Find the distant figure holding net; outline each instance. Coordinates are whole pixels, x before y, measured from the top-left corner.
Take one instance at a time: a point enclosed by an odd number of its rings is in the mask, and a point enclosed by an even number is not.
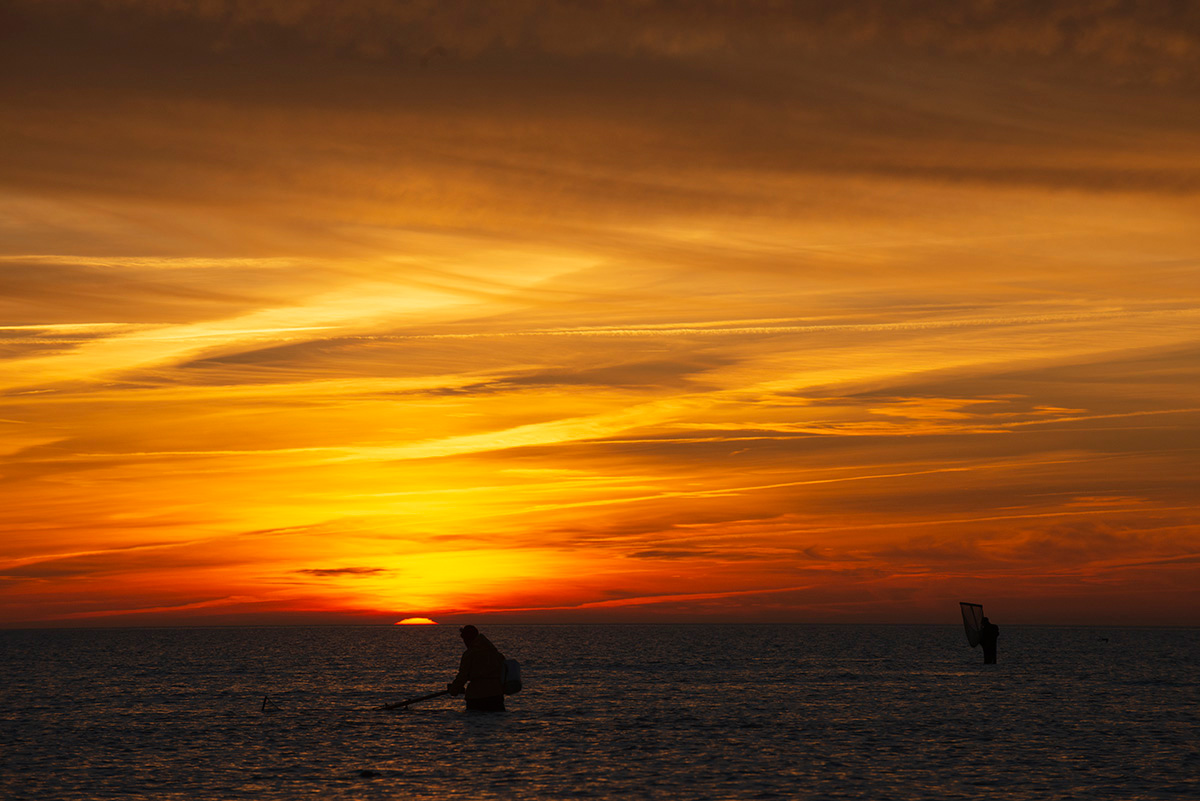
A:
[[[982,646],[985,664],[996,664],[996,645],[999,634],[999,628],[983,615],[983,608],[981,604],[965,602],[959,602],[968,643],[973,647]]]
[[[467,649],[462,655],[458,675],[446,688],[451,696],[466,694],[466,706],[467,710],[490,711],[505,711],[504,694],[505,658],[491,642],[471,624],[460,628],[460,634]]]
[[[999,634],[999,630],[998,626],[990,622],[988,617],[983,617],[981,623],[979,641],[983,651],[985,664],[995,664],[997,653],[997,641]]]

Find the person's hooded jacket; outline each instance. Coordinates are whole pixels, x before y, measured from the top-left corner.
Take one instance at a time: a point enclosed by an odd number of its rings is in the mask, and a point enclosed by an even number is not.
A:
[[[459,672],[449,687],[451,694],[458,695],[465,690],[466,698],[485,698],[503,695],[503,676],[505,659],[495,646],[482,634],[476,634],[461,659]]]

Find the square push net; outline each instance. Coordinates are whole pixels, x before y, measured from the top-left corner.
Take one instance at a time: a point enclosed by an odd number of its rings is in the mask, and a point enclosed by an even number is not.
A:
[[[983,615],[982,611],[983,607],[979,604],[964,602],[960,602],[960,606],[965,630],[968,641],[972,647],[978,646],[980,639],[980,634]]]

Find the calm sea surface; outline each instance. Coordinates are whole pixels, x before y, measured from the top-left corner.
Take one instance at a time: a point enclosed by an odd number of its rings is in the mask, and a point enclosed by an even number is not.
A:
[[[491,626],[483,629],[505,654],[522,662],[525,687],[503,714],[466,713],[459,699],[440,698],[401,712],[370,711],[373,706],[442,689],[453,674],[462,648],[454,627],[147,629],[0,631],[0,797],[7,799],[158,798],[168,799],[433,798],[684,798],[917,799],[1001,797],[1012,799],[1200,799],[1200,629],[1087,629],[1002,626],[998,665],[984,666],[959,626],[639,625]],[[263,695],[270,695],[278,710],[261,712]]]

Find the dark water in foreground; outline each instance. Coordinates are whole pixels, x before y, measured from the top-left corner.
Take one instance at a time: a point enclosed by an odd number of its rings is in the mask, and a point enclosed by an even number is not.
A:
[[[507,655],[522,661],[526,686],[503,714],[465,713],[459,701],[441,698],[403,712],[367,711],[374,705],[441,689],[453,674],[461,648],[454,628],[271,628],[0,631],[0,798],[13,799],[141,797],[170,799],[427,798],[922,798],[1200,798],[1200,733],[1197,686],[1200,675],[1200,629],[1074,629],[1002,626],[999,665],[984,666],[957,626],[612,626],[493,626],[484,630]],[[264,715],[259,706],[268,692],[280,709]]]

